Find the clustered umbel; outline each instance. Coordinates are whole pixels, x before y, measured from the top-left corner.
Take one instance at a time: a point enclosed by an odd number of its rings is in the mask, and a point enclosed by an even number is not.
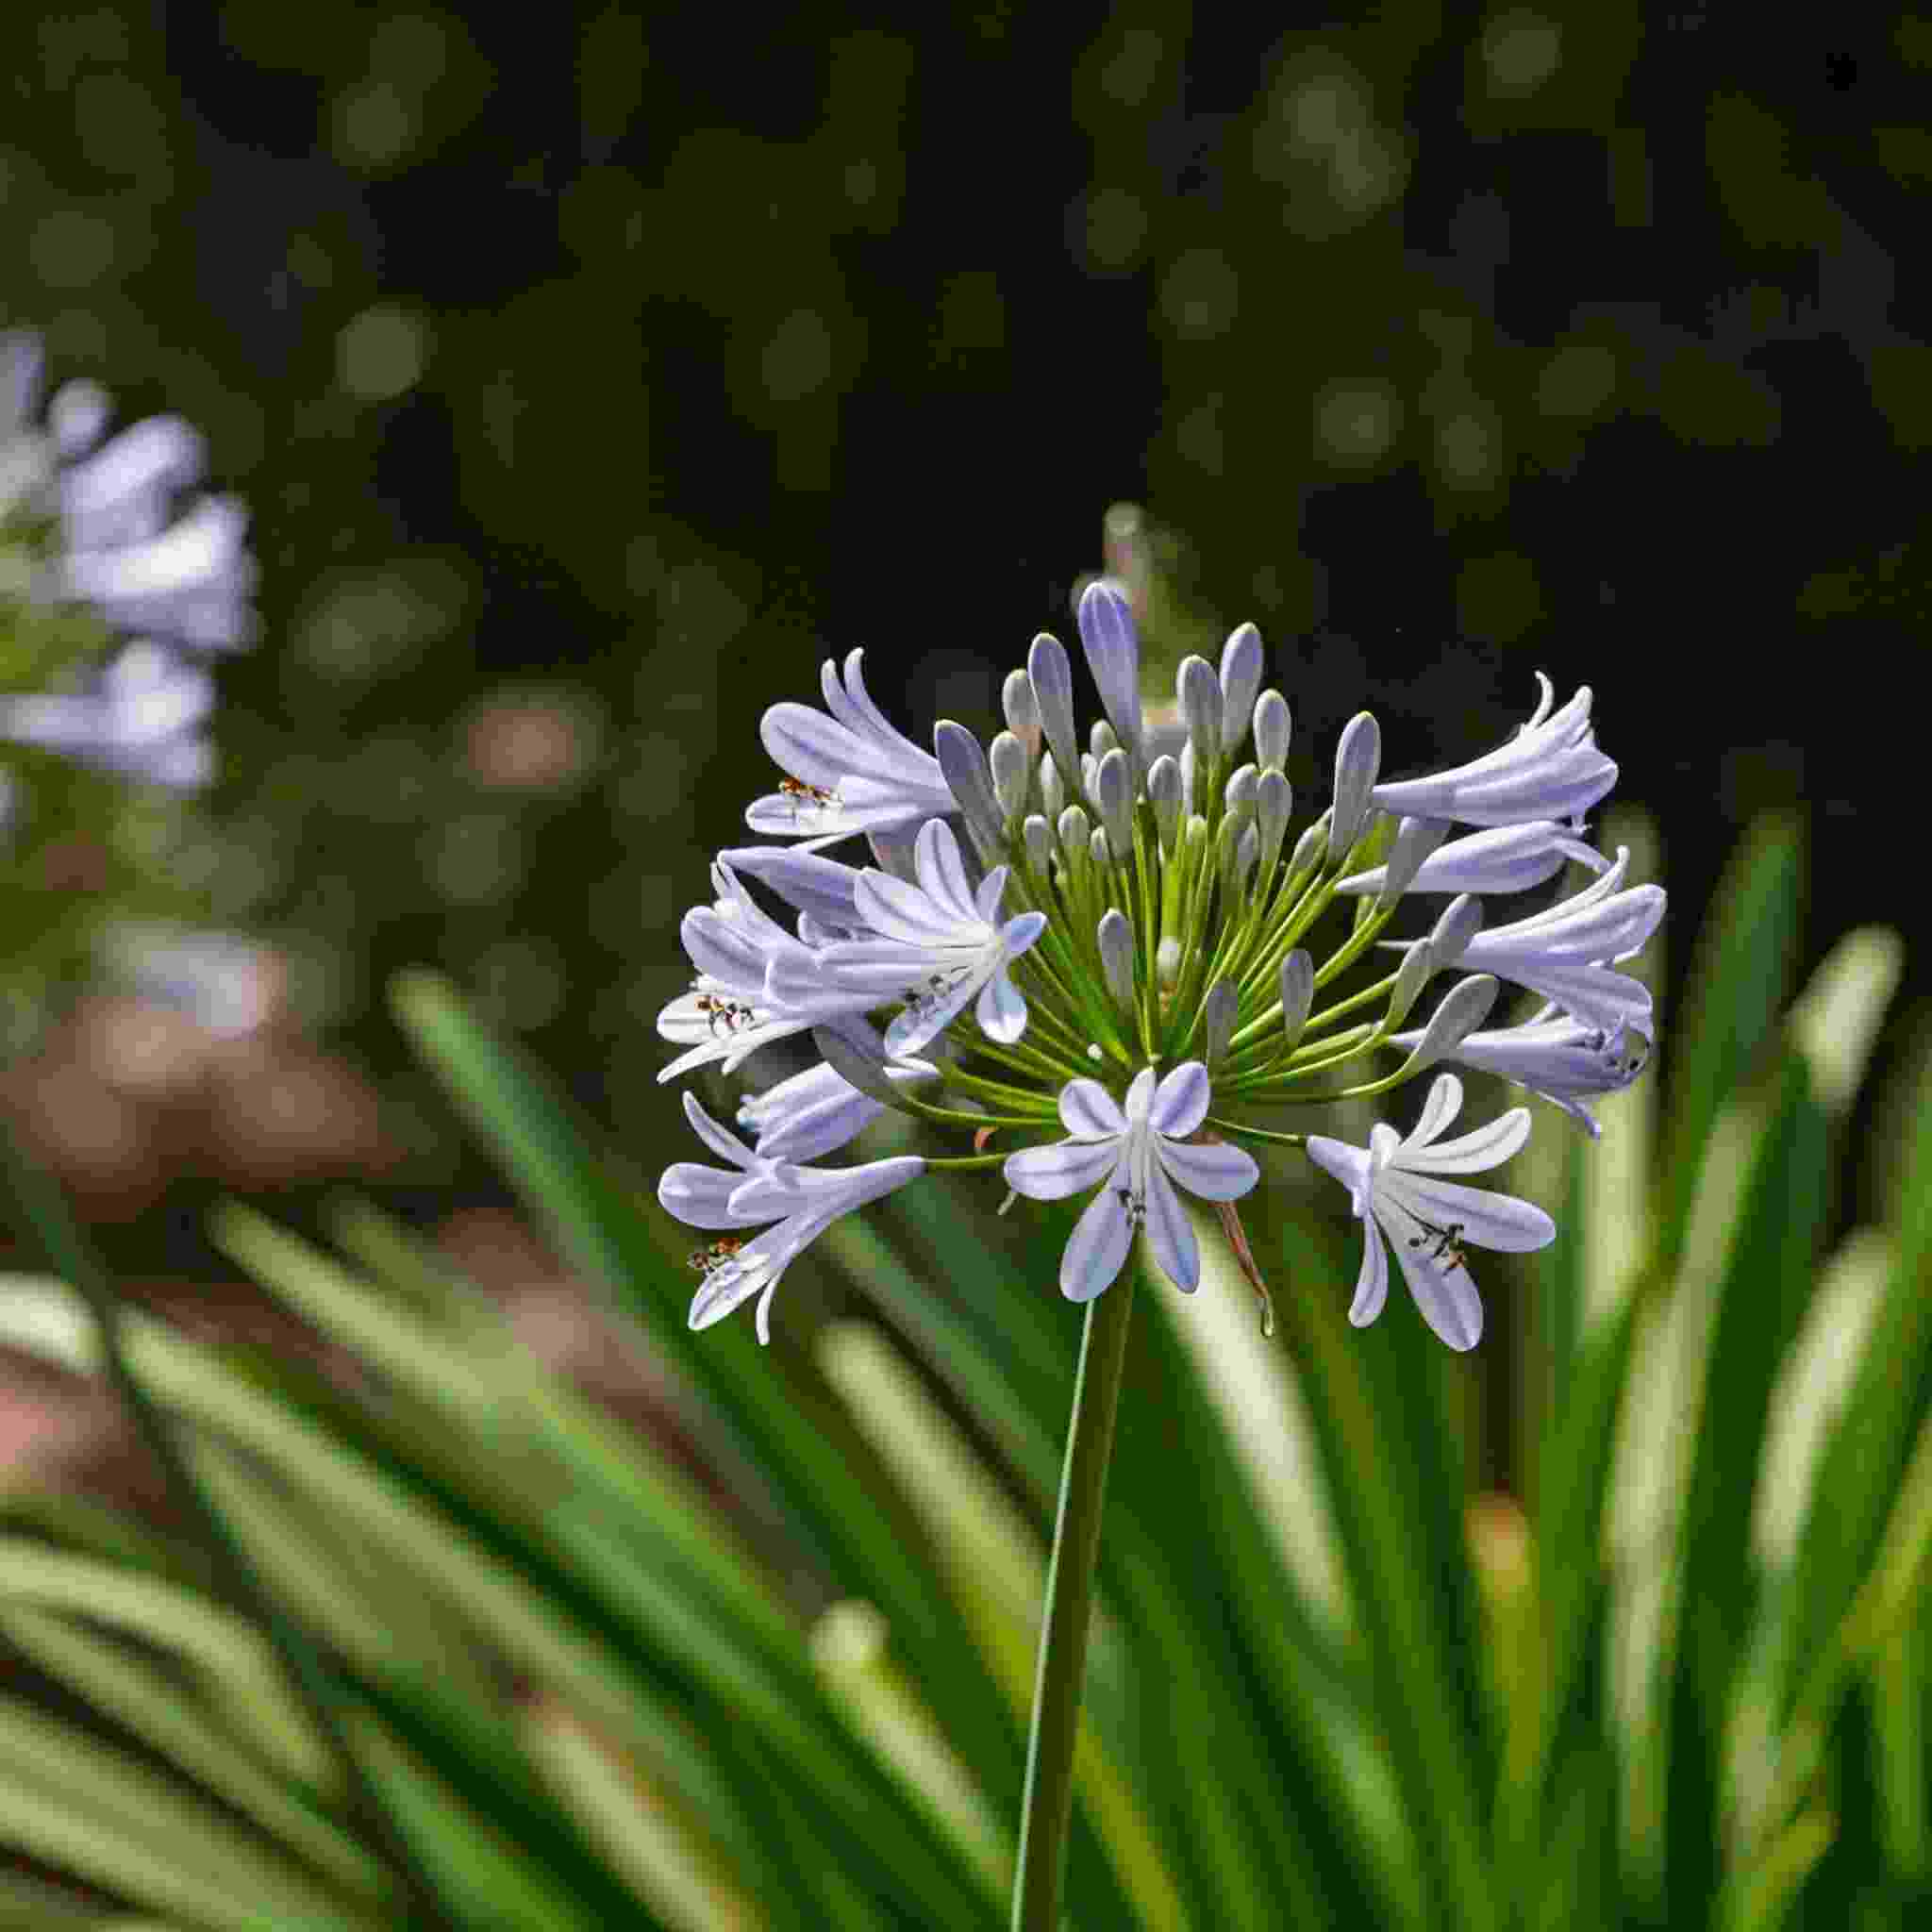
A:
[[[1447,1064],[1502,1074],[1598,1131],[1587,1102],[1635,1078],[1655,1035],[1648,991],[1617,967],[1643,946],[1664,910],[1659,887],[1625,884],[1627,851],[1607,861],[1585,841],[1584,816],[1613,787],[1617,768],[1594,744],[1588,688],[1558,708],[1547,678],[1535,714],[1495,751],[1437,775],[1383,783],[1379,726],[1363,711],[1341,732],[1329,804],[1294,834],[1289,703],[1263,683],[1263,643],[1252,624],[1234,630],[1217,667],[1190,656],[1176,674],[1174,724],[1157,726],[1142,710],[1134,614],[1120,586],[1101,578],[1080,595],[1077,629],[1106,716],[1078,737],[1069,654],[1045,633],[1002,687],[1006,726],[987,748],[956,722],[940,721],[928,755],[891,726],[866,691],[858,650],[823,671],[824,709],[784,702],[766,713],[761,736],[785,776],[746,812],[753,830],[793,842],[724,851],[712,866],[716,900],[687,914],[680,933],[698,977],[660,1016],[659,1033],[684,1049],[660,1078],[715,1063],[727,1074],[771,1041],[807,1035],[821,1060],[742,1103],[735,1137],[687,1093],[686,1114],[724,1168],[680,1161],[662,1176],[661,1205],[719,1240],[696,1251],[691,1327],[707,1327],[756,1294],[760,1340],[782,1270],[834,1219],[938,1167],[1000,1166],[1012,1193],[1043,1200],[1092,1192],[1061,1259],[1061,1291],[1084,1302],[1115,1280],[1138,1235],[1176,1287],[1197,1287],[1200,1252],[1181,1192],[1215,1203],[1245,1272],[1266,1297],[1232,1205],[1261,1174],[1241,1141],[1296,1148],[1346,1187],[1366,1244],[1350,1319],[1372,1322],[1387,1295],[1387,1239],[1424,1319],[1454,1349],[1475,1344],[1483,1320],[1466,1250],[1529,1251],[1554,1239],[1554,1224],[1534,1205],[1451,1179],[1497,1167],[1529,1137],[1526,1108],[1446,1141],[1464,1096],[1456,1073],[1437,1071],[1413,1129],[1374,1125],[1367,1146],[1255,1124],[1251,1110],[1376,1096]],[[973,1136],[971,1155],[817,1167],[887,1109]],[[1485,901],[1543,885],[1574,860],[1598,874],[1584,890],[1534,915],[1489,925]],[[1405,896],[1446,901],[1422,939],[1380,939]],[[1393,951],[1392,970],[1322,1006],[1326,989],[1377,946]],[[1503,981],[1546,1002],[1527,1024],[1487,1028]],[[1338,899],[1353,902],[1353,929],[1321,960],[1305,941]],[[875,863],[854,868],[823,850],[863,833]],[[750,879],[793,909],[790,930],[752,898]],[[1439,975],[1450,980],[1425,1019],[1409,1025]]]
[[[246,511],[236,498],[199,491],[207,461],[202,436],[177,416],[146,418],[108,435],[109,398],[92,381],[69,381],[41,408],[43,358],[34,336],[0,334],[0,626],[15,643],[12,660],[36,688],[0,696],[0,739],[176,791],[199,788],[213,775],[213,752],[205,731],[214,702],[213,681],[201,659],[254,641],[257,565],[246,545]],[[34,637],[20,641],[25,618]]]

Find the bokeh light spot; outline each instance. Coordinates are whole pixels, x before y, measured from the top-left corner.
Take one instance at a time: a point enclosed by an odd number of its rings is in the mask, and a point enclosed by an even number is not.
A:
[[[427,330],[419,319],[391,305],[377,305],[361,312],[343,327],[337,340],[338,376],[343,389],[363,401],[389,401],[408,391],[421,378],[428,355]]]

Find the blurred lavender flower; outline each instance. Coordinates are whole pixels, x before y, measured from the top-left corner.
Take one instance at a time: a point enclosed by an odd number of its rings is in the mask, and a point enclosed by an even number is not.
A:
[[[191,790],[206,785],[214,774],[214,754],[203,728],[214,702],[213,682],[207,672],[154,641],[129,643],[101,669],[91,674],[81,691],[0,697],[0,738],[60,754],[81,763],[173,789]]]
[[[38,339],[18,331],[0,338],[0,533],[29,532],[25,590],[34,602],[83,604],[123,637],[153,636],[195,652],[226,651],[253,643],[258,626],[252,601],[259,572],[245,543],[246,513],[231,496],[198,495],[177,515],[178,499],[201,483],[207,453],[201,435],[178,416],[149,417],[108,437],[109,401],[91,381],[70,382],[54,395],[42,425],[34,420],[43,364]]]

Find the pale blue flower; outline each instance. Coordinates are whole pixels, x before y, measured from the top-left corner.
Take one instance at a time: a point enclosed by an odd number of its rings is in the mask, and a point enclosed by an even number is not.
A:
[[[1091,1079],[1071,1080],[1060,1092],[1058,1108],[1070,1139],[1010,1155],[1002,1169],[1009,1188],[1033,1199],[1058,1199],[1098,1186],[1100,1190],[1080,1218],[1063,1253],[1059,1279],[1063,1294],[1074,1301],[1090,1301],[1116,1279],[1137,1231],[1143,1231],[1156,1261],[1177,1287],[1191,1293],[1199,1284],[1199,1244],[1174,1186],[1206,1200],[1230,1201],[1252,1190],[1260,1171],[1246,1152],[1221,1142],[1191,1143],[1208,1112],[1212,1085],[1204,1063],[1189,1060],[1158,1081],[1153,1068],[1142,1068],[1128,1088],[1124,1109],[1103,1086]]]
[[[53,752],[85,764],[172,789],[189,790],[207,785],[214,774],[214,755],[204,728],[214,701],[213,683],[208,673],[155,641],[132,642],[89,677],[81,691],[0,696],[0,738]]]
[[[762,742],[791,783],[752,803],[745,815],[751,830],[780,838],[805,838],[823,845],[857,833],[902,827],[955,808],[938,760],[897,731],[871,699],[861,675],[862,650],[854,649],[846,658],[842,683],[831,659],[822,667],[822,690],[829,715],[790,701],[768,708],[761,726]]]
[[[837,1219],[879,1198],[924,1174],[924,1160],[906,1155],[835,1171],[760,1158],[715,1121],[689,1092],[683,1100],[688,1120],[708,1146],[729,1165],[722,1169],[692,1162],[676,1162],[664,1173],[658,1191],[660,1206],[686,1224],[707,1230],[730,1230],[775,1223],[751,1241],[722,1240],[694,1257],[703,1277],[689,1310],[689,1326],[695,1331],[709,1327],[757,1294],[756,1329],[760,1343],[769,1342],[769,1308],[778,1282],[792,1260]]]
[[[1543,1210],[1516,1197],[1454,1184],[1439,1176],[1487,1171],[1508,1159],[1529,1137],[1531,1117],[1520,1107],[1454,1141],[1440,1139],[1460,1111],[1463,1088],[1454,1074],[1437,1076],[1417,1124],[1406,1138],[1385,1123],[1374,1125],[1367,1148],[1322,1136],[1308,1137],[1308,1157],[1350,1191],[1352,1212],[1365,1226],[1365,1250],[1348,1319],[1358,1327],[1375,1321],[1386,1300],[1389,1272],[1384,1239],[1392,1245],[1416,1306],[1432,1330],[1453,1349],[1465,1352],[1480,1341],[1483,1307],[1462,1253],[1465,1243],[1507,1253],[1536,1250],[1555,1240],[1555,1225]]]
[[[1542,695],[1536,712],[1509,742],[1471,762],[1433,775],[1375,785],[1372,802],[1387,812],[1495,827],[1525,821],[1574,819],[1596,805],[1615,785],[1618,767],[1596,747],[1590,721],[1591,691],[1585,686],[1559,710],[1553,711],[1554,691],[1545,675],[1537,674]]]

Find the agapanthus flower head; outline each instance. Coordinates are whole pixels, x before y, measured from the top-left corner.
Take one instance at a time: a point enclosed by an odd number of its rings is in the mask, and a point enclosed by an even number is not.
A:
[[[1594,743],[1588,690],[1557,710],[1553,692],[1508,743],[1437,777],[1382,782],[1383,734],[1370,712],[1351,719],[1333,746],[1334,792],[1295,827],[1288,699],[1262,687],[1266,653],[1251,625],[1234,630],[1219,663],[1186,658],[1162,724],[1143,712],[1135,610],[1119,586],[1102,577],[1080,591],[1076,630],[1106,715],[1081,735],[1067,649],[1042,632],[998,690],[1006,724],[989,747],[954,720],[938,721],[928,756],[889,724],[861,681],[858,653],[823,677],[825,710],[782,704],[766,715],[765,739],[787,781],[750,809],[753,827],[792,842],[727,851],[714,869],[717,899],[687,915],[681,933],[698,979],[664,1010],[659,1031],[686,1049],[663,1076],[711,1064],[727,1073],[774,1041],[819,1050],[741,1107],[756,1153],[688,1103],[694,1126],[730,1169],[674,1166],[659,1199],[692,1224],[727,1231],[724,1248],[700,1252],[694,1326],[759,1293],[759,1334],[777,1271],[830,1220],[936,1168],[999,1169],[1013,1194],[1041,1201],[1090,1193],[1060,1260],[1061,1292],[1086,1302],[1115,1281],[1139,1240],[1168,1280],[1190,1292],[1200,1280],[1200,1240],[1188,1201],[1211,1202],[1250,1280],[1261,1285],[1234,1205],[1263,1179],[1252,1149],[1292,1149],[1343,1181],[1370,1236],[1352,1316],[1370,1321],[1385,1299],[1389,1241],[1426,1322],[1457,1349],[1480,1337],[1481,1307],[1464,1250],[1534,1248],[1552,1233],[1541,1208],[1442,1177],[1494,1167],[1527,1138],[1531,1116],[1520,1107],[1453,1141],[1442,1137],[1463,1103],[1460,1078],[1437,1072],[1420,1123],[1406,1138],[1378,1124],[1363,1147],[1320,1133],[1322,1108],[1391,1091],[1445,1063],[1519,1082],[1594,1129],[1585,1100],[1634,1078],[1654,1030],[1648,992],[1619,968],[1656,929],[1664,898],[1586,843],[1582,820],[1616,775]],[[891,1111],[971,1150],[813,1169]],[[1545,883],[1572,861],[1601,874],[1567,901],[1518,919],[1489,903]],[[1452,894],[1377,978],[1377,949],[1412,898]],[[1504,985],[1537,991],[1551,1005],[1528,1026],[1485,1029]],[[875,864],[846,864],[812,848],[863,831]],[[784,903],[788,924],[758,904],[747,881]],[[750,1240],[728,1231],[775,1222]]]

